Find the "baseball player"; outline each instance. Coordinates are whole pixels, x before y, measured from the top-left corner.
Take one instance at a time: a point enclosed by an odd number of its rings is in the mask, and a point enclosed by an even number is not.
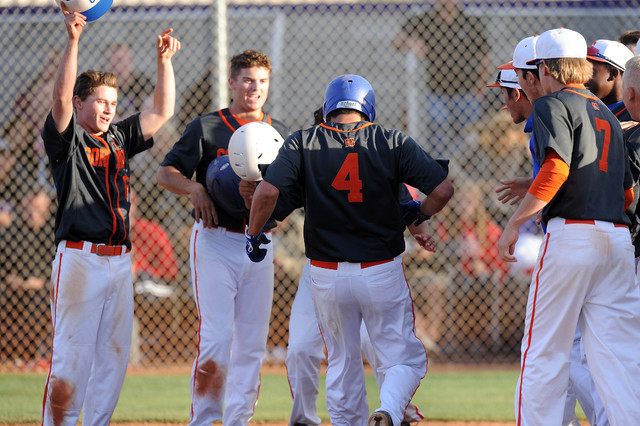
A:
[[[538,36],[534,35],[523,39],[518,43],[514,51],[513,60],[498,67],[499,70],[513,70],[516,72],[518,85],[530,103],[532,105],[543,93],[536,66],[527,64],[526,61],[535,57],[535,47]],[[500,181],[501,185],[495,190],[499,194],[498,200],[504,203],[516,204],[523,199],[533,179],[529,177],[516,177],[514,178]],[[533,134],[531,134],[529,148],[532,156],[533,164],[533,171],[534,177],[539,172],[539,165],[535,155]],[[525,133],[531,133],[533,116],[529,113],[524,129]],[[508,109],[510,104],[506,104]]]
[[[45,388],[42,416],[43,425],[76,424],[82,408],[84,425],[108,425],[116,405],[127,367],[132,332],[133,302],[129,231],[129,158],[153,146],[152,137],[173,114],[175,101],[175,79],[171,60],[181,43],[168,34],[173,30],[167,30],[157,37],[157,84],[152,108],[112,124],[117,104],[116,75],[90,70],[76,77],[79,41],[87,20],[82,14],[69,12],[62,4],[68,39],[56,77],[53,94],[53,107],[46,120],[42,134],[57,193],[58,208],[55,221],[55,239],[57,251],[53,266],[51,296],[53,336],[51,365]]]
[[[588,49],[587,54],[587,58],[593,67],[593,75],[585,84],[586,88],[588,89],[605,103],[617,118],[621,122],[631,121],[631,117],[624,104],[623,99],[622,78],[626,63],[634,54],[624,45],[616,41],[608,40],[596,40]]]
[[[228,142],[235,130],[250,121],[264,121],[270,124],[283,136],[288,135],[288,130],[280,121],[274,120],[262,110],[268,94],[271,63],[266,54],[249,49],[232,57],[228,82],[232,92],[232,102],[230,107],[200,116],[190,122],[179,140],[166,156],[157,174],[158,183],[175,194],[189,194],[195,220],[190,241],[190,261],[194,292],[199,318],[197,355],[193,365],[191,380],[191,402],[190,425],[208,424],[223,418],[223,423],[230,425],[246,425],[252,416],[257,401],[260,382],[259,375],[266,346],[273,295],[274,268],[271,245],[266,246],[268,261],[258,264],[250,262],[244,254],[246,217],[230,214],[214,205],[205,188],[207,167],[215,157],[228,154]]]
[[[640,394],[635,383],[640,374],[636,356],[640,346],[640,293],[634,275],[634,261],[628,228],[629,220],[623,211],[633,198],[632,183],[621,129],[615,117],[603,103],[583,87],[592,74],[592,67],[586,59],[587,47],[584,38],[574,31],[560,27],[543,33],[537,41],[535,61],[545,95],[534,102],[533,127],[536,155],[541,167],[528,192],[505,228],[498,244],[501,256],[506,261],[516,261],[513,252],[518,236],[518,228],[540,210],[547,230],[530,286],[522,347],[521,368],[515,399],[517,425],[560,424],[569,380],[568,366],[575,329],[579,325],[592,376],[612,424],[634,424],[640,414]]]
[[[434,160],[410,138],[397,130],[388,130],[375,124],[375,95],[369,82],[358,75],[342,75],[331,82],[326,90],[323,110],[326,123],[295,132],[288,138],[254,194],[247,236],[247,254],[253,262],[261,262],[268,251],[261,246],[269,241],[261,230],[274,208],[280,193],[285,196],[301,182],[306,196],[304,200],[305,213],[304,236],[315,311],[328,353],[328,365],[326,381],[327,405],[332,424],[343,425],[366,424],[368,413],[360,345],[360,326],[364,322],[380,365],[378,369],[385,376],[380,391],[381,406],[369,418],[368,425],[400,425],[406,408],[426,371],[426,351],[414,332],[413,304],[403,270],[401,255],[404,249],[402,213],[397,202],[399,185],[404,182],[429,195],[414,211],[423,219],[440,211],[452,196],[453,187],[446,177],[447,169],[443,164]]]
[[[303,268],[294,300],[292,301],[289,323],[289,335],[287,353],[285,361],[288,379],[293,401],[289,422],[290,426],[319,425],[321,421],[317,414],[316,402],[318,393],[321,362],[325,358],[323,342],[313,304],[309,272],[309,262]],[[373,369],[379,388],[385,377],[378,372],[378,362],[363,322],[360,329],[361,349]],[[429,251],[435,252],[435,240],[428,232],[427,222],[417,225],[411,224],[407,227],[420,246]],[[407,425],[425,418],[417,406],[410,405],[405,412],[401,425]],[[412,196],[403,183],[400,187],[399,202],[405,206],[412,201]],[[275,215],[277,220],[283,220],[291,211],[279,210],[283,197],[279,197]],[[314,111],[314,125],[324,123],[323,108]],[[302,207],[303,199],[296,199],[297,206]]]
[[[562,426],[575,426],[580,424],[576,415],[576,400],[579,402],[590,423],[606,426],[608,422],[605,410],[591,377],[581,341],[581,334],[578,326],[575,333],[571,354],[569,381],[562,422]],[[520,96],[517,92],[524,93],[521,87],[517,82],[518,78],[513,69],[513,61],[502,66],[502,73],[494,84],[488,85],[490,87],[501,86],[505,104],[516,124],[526,120],[525,132],[532,133],[532,112],[533,106],[525,94]],[[505,191],[499,198],[503,203],[511,202],[513,204],[522,199],[524,195],[539,171],[539,166],[535,157],[533,134],[530,140],[530,148],[534,161],[534,171],[533,178],[516,178],[509,181],[503,181],[503,186],[497,189],[498,193]],[[524,39],[515,50],[514,58],[522,66],[528,66],[525,62],[535,58],[535,41],[537,36]],[[537,76],[531,74],[530,81],[539,85],[539,80]],[[519,185],[522,193],[516,194],[510,189],[515,188]],[[506,183],[511,181],[511,187]],[[532,90],[535,97],[536,91]]]

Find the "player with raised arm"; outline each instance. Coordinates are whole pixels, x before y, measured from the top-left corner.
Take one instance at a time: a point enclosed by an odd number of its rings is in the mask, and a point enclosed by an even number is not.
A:
[[[87,71],[76,77],[80,36],[86,23],[84,15],[66,10],[64,3],[62,7],[68,38],[54,85],[52,109],[46,120],[42,134],[57,192],[58,208],[55,221],[55,238],[57,250],[52,273],[51,303],[53,334],[51,365],[45,388],[42,416],[43,425],[76,424],[83,409],[83,425],[108,425],[118,400],[128,362],[133,320],[133,289],[131,267],[129,229],[129,158],[153,146],[152,136],[173,116],[175,104],[175,78],[171,59],[180,48],[180,41],[168,35],[172,30],[164,31],[157,39],[157,81],[153,105],[150,109],[113,124],[117,103],[117,83],[115,75],[107,72]]]
[[[415,335],[413,305],[401,262],[404,244],[401,208],[397,202],[399,185],[404,182],[429,195],[421,204],[417,204],[414,213],[424,218],[440,211],[453,195],[453,187],[447,179],[447,167],[429,156],[411,138],[397,130],[388,130],[375,123],[375,95],[368,81],[358,75],[341,75],[327,86],[323,108],[326,123],[296,132],[288,138],[254,194],[247,237],[247,254],[254,263],[262,261],[267,251],[260,246],[269,241],[261,230],[275,208],[280,192],[285,196],[303,184],[305,216],[304,232],[305,252],[310,264],[311,290],[318,321],[328,351],[328,366],[326,382],[327,405],[332,424],[343,425],[367,424],[374,426],[400,425],[406,408],[426,372],[427,360],[425,348]],[[380,364],[379,370],[385,377],[380,389],[381,406],[369,418],[360,345],[360,328],[363,320]]]

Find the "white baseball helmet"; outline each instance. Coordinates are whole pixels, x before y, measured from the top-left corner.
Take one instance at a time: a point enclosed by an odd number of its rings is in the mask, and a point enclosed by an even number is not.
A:
[[[254,121],[246,124],[237,129],[233,134],[230,139],[228,147],[228,153],[231,166],[234,172],[243,179],[250,181],[257,181],[262,180],[261,165],[269,165],[276,157],[278,152],[284,141],[282,137],[275,128],[265,122],[259,121]]]

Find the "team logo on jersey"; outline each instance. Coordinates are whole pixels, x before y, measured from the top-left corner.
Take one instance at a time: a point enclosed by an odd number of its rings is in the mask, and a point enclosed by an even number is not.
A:
[[[592,105],[595,110],[600,110],[599,106],[596,102],[592,102]]]
[[[108,167],[110,155],[111,153],[110,149],[105,148],[89,147],[84,147],[88,159],[91,165],[95,167]],[[113,153],[115,157],[116,161],[116,168],[121,169],[125,167],[126,161],[125,151],[121,149],[116,149]]]
[[[355,145],[355,138],[349,137],[344,139],[344,143],[346,147],[354,147]]]

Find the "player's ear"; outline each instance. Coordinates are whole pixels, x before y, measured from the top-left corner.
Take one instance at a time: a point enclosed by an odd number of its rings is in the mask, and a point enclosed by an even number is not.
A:
[[[613,67],[611,67],[609,74],[608,82],[609,81],[614,81],[618,76],[622,76],[622,72],[618,69]]]
[[[517,102],[522,98],[522,93],[520,89],[516,88],[514,88],[512,92],[513,94],[514,101]]]
[[[627,89],[629,102],[630,104],[634,104],[638,102],[638,98],[639,94],[638,93],[634,87],[629,86]]]

